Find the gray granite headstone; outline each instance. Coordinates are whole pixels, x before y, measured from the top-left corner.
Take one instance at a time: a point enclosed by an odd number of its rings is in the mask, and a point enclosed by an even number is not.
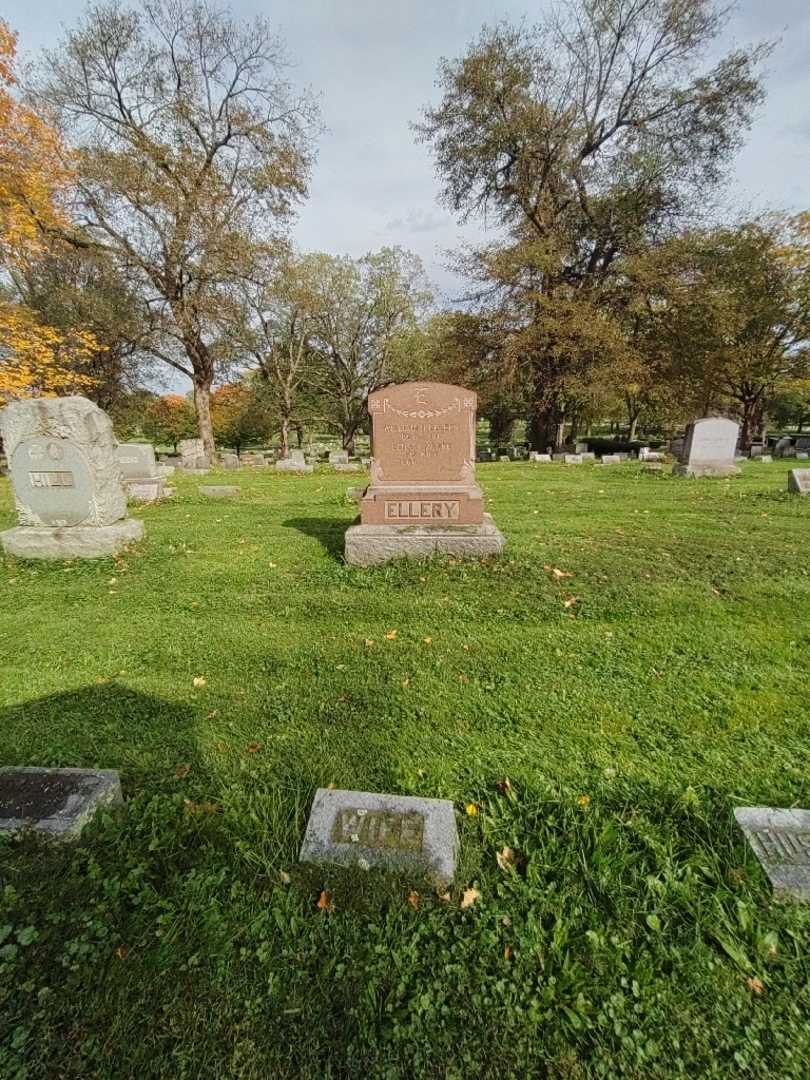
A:
[[[788,474],[788,491],[795,494],[804,495],[810,494],[810,469],[791,469]]]
[[[0,413],[0,431],[10,462],[10,472],[20,526],[1,534],[6,552],[23,557],[56,558],[89,557],[110,554],[143,534],[143,523],[126,518],[126,500],[111,422],[104,412],[86,398],[74,396],[59,398],[41,398],[9,403]]]
[[[364,792],[321,788],[316,792],[300,855],[301,862],[329,863],[358,866],[362,869],[378,867],[394,870],[415,870],[425,873],[439,883],[448,884],[454,876],[458,840],[453,805],[450,801]]]
[[[795,456],[797,460],[806,460],[810,459],[810,454],[805,451],[798,451],[797,449]]]
[[[154,448],[150,443],[124,443],[117,446],[116,452],[123,479],[141,479],[147,477],[153,477],[157,475]]]
[[[734,461],[739,433],[739,424],[732,420],[722,417],[708,417],[696,421],[688,426],[686,438],[679,463],[672,467],[675,475],[701,476],[729,476],[740,472]]]
[[[617,464],[621,463],[621,457],[617,454],[602,454],[601,460],[603,464]]]
[[[338,464],[347,464],[349,461],[349,455],[347,450],[339,450],[330,452],[328,457],[329,463],[333,465]]]
[[[801,809],[783,809],[764,807],[745,807],[734,810],[736,819],[770,881],[776,896],[782,900],[810,901],[810,811]]]
[[[209,464],[202,439],[199,438],[183,439],[178,443],[178,447],[180,458],[180,467],[187,470],[191,470],[207,468]]]
[[[55,839],[74,839],[101,806],[122,802],[119,779],[117,771],[68,768],[0,767],[0,832],[13,832],[28,829],[45,834]]]
[[[792,438],[786,436],[779,439],[774,446],[773,456],[778,458],[795,456],[795,450]]]
[[[568,453],[561,456],[565,464],[574,465],[578,465],[583,463],[583,454],[573,454]],[[557,455],[556,454],[555,459],[556,461]]]

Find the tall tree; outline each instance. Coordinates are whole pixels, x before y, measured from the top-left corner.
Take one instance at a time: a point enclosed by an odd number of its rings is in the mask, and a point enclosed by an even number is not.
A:
[[[280,265],[268,268],[258,263],[250,281],[244,282],[243,291],[245,320],[240,333],[240,341],[245,353],[256,365],[256,372],[262,385],[262,395],[279,418],[282,457],[289,457],[291,427],[296,423],[302,392],[312,359],[310,339],[314,329],[315,284],[313,274],[318,263],[312,258],[291,256]]]
[[[807,214],[784,222],[776,220],[747,223],[735,228],[722,228],[687,233],[656,248],[634,264],[649,289],[648,335],[667,356],[660,373],[682,399],[692,399],[701,414],[716,408],[734,412],[741,418],[741,446],[748,448],[753,438],[761,435],[768,400],[776,387],[810,377],[810,232]]]
[[[444,202],[463,217],[482,216],[505,230],[512,272],[493,276],[494,298],[509,304],[511,316],[530,328],[534,341],[524,355],[531,370],[534,445],[560,440],[574,384],[580,381],[583,365],[576,326],[590,323],[590,340],[606,325],[587,316],[601,308],[601,291],[618,258],[672,228],[700,204],[720,178],[763,94],[754,70],[767,47],[734,50],[706,71],[701,59],[724,26],[728,11],[707,0],[568,0],[537,28],[514,27],[506,23],[487,29],[460,60],[443,61],[438,77],[443,99],[425,112],[417,131],[433,147]],[[576,305],[584,318],[570,317]]]
[[[432,297],[421,261],[414,254],[396,247],[382,249],[356,260],[322,254],[307,256],[309,279],[311,283],[311,342],[315,360],[308,381],[324,403],[324,420],[340,433],[343,447],[352,452],[356,435],[366,421],[366,400],[369,392],[394,375],[392,362],[397,354],[393,347],[402,331],[415,325],[428,310]]]
[[[15,68],[17,35],[0,19],[0,268],[13,277],[35,268],[41,256],[49,230],[68,226],[66,203],[72,179],[69,158],[54,128],[39,114],[18,99]],[[98,344],[80,320],[56,326],[23,302],[12,286],[0,295],[0,402],[15,397],[82,389],[90,384],[89,373],[83,369]]]
[[[128,273],[154,329],[149,346],[154,355],[192,380],[200,436],[209,455],[215,453],[209,399],[219,367],[232,357],[223,321],[235,315],[233,283],[251,263],[258,246],[277,241],[296,201],[305,195],[315,109],[308,95],[294,95],[283,76],[285,58],[282,44],[261,16],[244,23],[205,0],[142,0],[138,9],[114,1],[90,7],[80,26],[68,34],[59,48],[46,54],[34,86],[37,99],[53,109],[75,145],[79,219],[85,233]]]

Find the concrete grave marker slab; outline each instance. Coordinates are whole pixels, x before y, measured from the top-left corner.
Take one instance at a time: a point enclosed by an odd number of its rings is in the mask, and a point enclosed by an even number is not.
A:
[[[377,867],[393,870],[421,871],[440,884],[450,884],[454,875],[458,840],[453,805],[450,801],[322,788],[316,792],[300,855],[300,861],[358,866],[362,869]]]
[[[603,464],[617,464],[621,463],[621,457],[617,454],[602,454],[601,460]]]
[[[10,472],[20,526],[0,534],[5,552],[22,557],[51,558],[95,557],[113,554],[127,543],[143,535],[143,522],[126,518],[126,500],[111,422],[104,412],[87,398],[74,397],[42,398],[13,402],[0,411],[0,431],[10,462]]]
[[[745,807],[735,809],[735,817],[756,856],[772,884],[775,896],[781,899],[810,902],[810,810],[761,807]]]
[[[331,451],[328,456],[329,463],[333,465],[340,464],[349,464],[349,454],[347,450]]]
[[[101,806],[122,802],[119,778],[117,771],[68,768],[0,767],[0,832],[15,832],[28,828],[56,839],[75,839]]]
[[[155,457],[154,447],[147,443],[121,443],[116,448],[116,455],[121,468],[122,478],[126,480],[131,478],[139,479],[158,475]]]
[[[207,497],[214,498],[225,498],[237,496],[241,489],[235,485],[200,485],[198,489],[201,494]]]
[[[348,473],[354,473],[363,471],[359,462],[338,462],[333,465],[333,469],[335,472]]]
[[[240,467],[240,461],[238,456],[236,453],[227,452],[220,454],[220,462],[223,469],[236,469]]]
[[[276,471],[289,472],[293,472],[301,474],[306,474],[314,472],[314,466],[306,463],[304,451],[296,449],[290,451],[288,457],[279,459],[275,463],[275,467]]]
[[[499,553],[505,540],[483,508],[483,494],[475,479],[476,394],[462,387],[440,383],[413,382],[385,387],[368,395],[372,423],[372,454],[369,485],[361,502],[361,521],[346,532],[345,557],[350,564],[366,566],[400,556],[423,556],[439,551],[463,555]]]
[[[810,469],[794,469],[789,471],[788,476],[788,491],[792,493],[804,496],[810,494]]]

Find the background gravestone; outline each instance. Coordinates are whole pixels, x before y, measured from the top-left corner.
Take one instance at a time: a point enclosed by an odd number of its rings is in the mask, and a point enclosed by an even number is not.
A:
[[[693,476],[728,476],[737,474],[739,470],[735,463],[736,448],[739,435],[739,424],[729,419],[721,417],[711,417],[698,420],[688,426],[679,463],[673,466],[673,474]]]
[[[117,445],[116,452],[126,493],[131,499],[142,502],[156,502],[164,496],[164,477],[158,472],[153,445],[146,443],[125,443]]]
[[[209,463],[205,453],[204,444],[201,438],[195,438],[182,440],[178,443],[178,447],[180,458],[180,468],[187,470],[200,470],[209,468]]]
[[[116,445],[110,420],[95,404],[82,397],[44,398],[13,402],[0,411],[0,430],[9,460],[19,526],[0,534],[5,552],[23,557],[54,558],[92,557],[113,554],[127,543],[143,535],[143,523],[126,517],[126,499],[115,449]]]
[[[788,474],[788,491],[792,493],[804,496],[810,494],[810,469],[792,469]]]
[[[367,566],[403,556],[424,556],[439,552],[460,555],[488,555],[500,552],[505,544],[503,536],[483,509],[483,494],[475,479],[476,394],[462,387],[440,383],[414,382],[389,386],[369,394],[369,410],[372,421],[372,456],[370,466],[370,483],[361,502],[361,520],[346,533],[345,558],[350,564]]]

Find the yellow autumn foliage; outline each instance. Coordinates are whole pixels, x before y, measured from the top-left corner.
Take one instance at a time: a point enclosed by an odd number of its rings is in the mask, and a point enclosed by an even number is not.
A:
[[[81,366],[98,350],[98,344],[91,333],[79,329],[68,332],[41,323],[30,309],[20,304],[0,302],[0,405],[13,398],[33,396],[48,396],[81,391],[93,382],[90,377],[81,373]]]

